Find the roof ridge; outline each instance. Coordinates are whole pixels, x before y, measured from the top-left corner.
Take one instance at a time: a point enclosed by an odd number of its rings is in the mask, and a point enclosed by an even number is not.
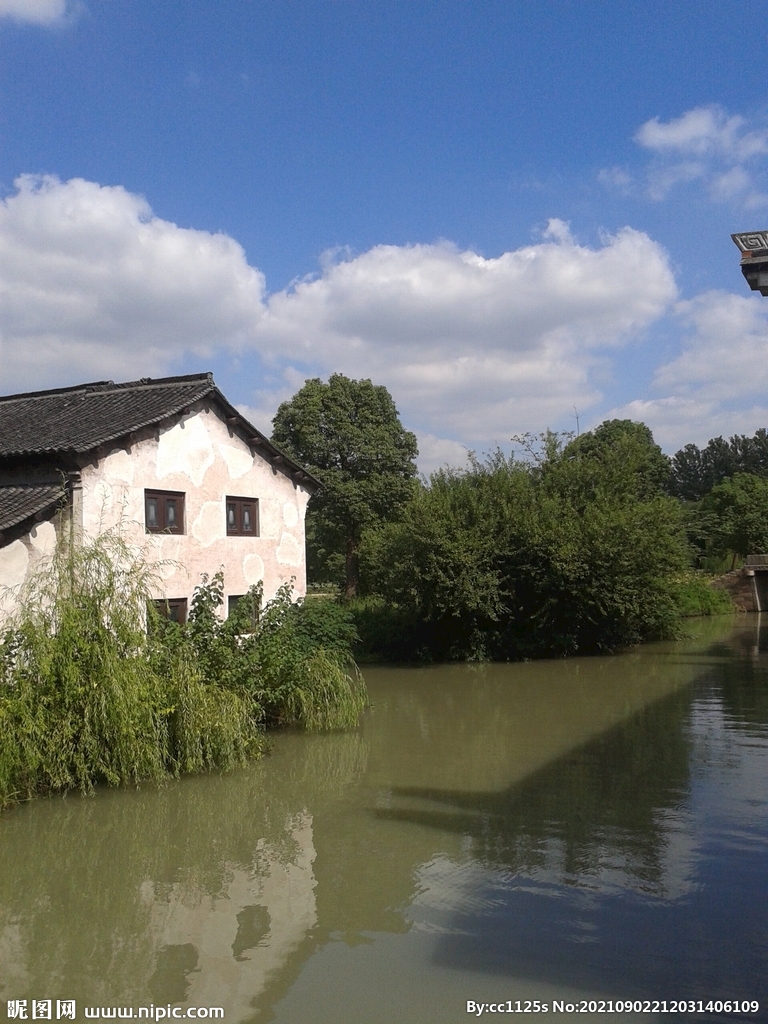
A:
[[[136,381],[122,382],[115,384],[112,382],[115,390],[134,389],[168,385],[181,383],[206,382],[214,384],[212,371],[201,372],[203,373],[172,376],[163,378],[157,378],[143,377]]]
[[[202,373],[172,376],[163,378],[155,378],[145,377],[138,380],[116,383],[111,380],[90,382],[66,387],[0,396],[0,402],[6,402],[16,400],[25,400],[65,394],[86,394],[95,392],[116,391],[145,388],[184,383],[202,382],[206,381],[215,387],[211,370]]]
[[[114,383],[111,381],[96,381],[73,386],[35,391],[23,393],[16,393],[9,395],[0,395],[0,402],[4,402],[19,399],[29,399],[59,394],[74,393],[102,388]]]

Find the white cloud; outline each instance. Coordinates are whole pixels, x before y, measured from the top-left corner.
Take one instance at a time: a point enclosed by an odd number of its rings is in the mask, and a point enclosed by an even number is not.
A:
[[[268,406],[254,406],[240,403],[237,406],[238,411],[253,425],[264,434],[268,436],[272,433],[272,421],[279,403],[290,395],[281,395],[278,400]]]
[[[635,134],[635,141],[653,155],[653,161],[647,172],[647,187],[650,197],[655,200],[664,199],[675,186],[685,182],[700,181],[714,201],[738,201],[748,208],[755,208],[768,203],[765,187],[765,168],[768,155],[768,129],[762,124],[751,124],[745,117],[729,113],[717,104],[692,109],[665,123],[656,117],[644,123]],[[602,179],[610,184],[610,173],[604,170]]]
[[[45,26],[51,26],[64,23],[72,16],[74,9],[66,0],[0,0],[0,19],[8,18],[18,22],[23,22]]]
[[[665,398],[633,401],[609,411],[605,418],[625,418],[643,422],[650,427],[657,443],[667,452],[672,454],[690,442],[703,447],[709,439],[719,436],[727,437],[740,433],[751,435],[757,428],[768,425],[768,406],[757,404],[741,409],[728,409],[715,403],[682,396],[672,396]]]
[[[197,352],[202,359],[221,347],[237,348],[254,342],[256,328],[263,313],[264,276],[248,265],[242,248],[230,237],[182,228],[154,216],[145,201],[120,187],[106,187],[76,178],[64,184],[55,178],[25,176],[16,180],[17,191],[0,203],[0,385],[5,391],[105,375],[127,377],[160,372],[186,352]]]
[[[610,167],[601,169],[598,174],[598,180],[603,184],[617,191],[623,195],[627,195],[631,194],[633,186],[633,177],[627,169],[617,166]]]
[[[267,297],[262,273],[248,265],[242,248],[230,237],[179,227],[154,215],[145,200],[118,186],[26,176],[18,179],[16,192],[0,203],[0,386],[7,392],[106,376],[122,379],[166,372],[191,352],[205,368],[224,352],[236,353],[245,367],[260,360],[268,375],[244,397],[257,424],[265,427],[280,400],[292,394],[306,377],[338,371],[386,384],[395,397],[404,421],[421,436],[427,462],[453,460],[465,446],[485,448],[524,429],[538,430],[567,418],[573,405],[584,411],[601,399],[599,380],[613,351],[665,313],[677,292],[665,252],[644,233],[626,228],[593,247],[577,244],[563,222],[552,221],[540,242],[490,258],[449,245],[378,246],[357,256],[344,252],[326,255],[319,274]]]
[[[320,277],[299,282],[292,290],[273,295],[259,333],[262,345],[295,361],[337,368],[353,375],[374,376],[388,385],[402,407],[428,431],[472,444],[506,440],[513,431],[547,426],[575,404],[584,409],[600,398],[590,373],[612,349],[659,317],[675,295],[675,285],[664,251],[645,234],[626,228],[595,249],[576,244],[562,222],[552,221],[544,241],[490,259],[446,244],[376,247],[356,257],[325,266]]]
[[[768,152],[768,132],[764,129],[749,129],[747,120],[739,115],[730,115],[717,104],[692,109],[675,119],[662,123],[658,117],[645,122],[637,132],[635,138],[638,143],[646,148],[659,153],[670,153],[676,156],[686,156],[703,157],[718,156],[735,163],[742,162],[754,156],[765,156]]]
[[[441,438],[429,433],[419,433],[417,437],[419,451],[418,464],[421,472],[427,474],[444,467],[462,468],[466,466],[468,458],[468,448],[459,442],[445,438]]]
[[[677,305],[677,313],[690,332],[679,356],[657,370],[655,383],[658,388],[685,394],[693,394],[708,401],[742,400],[752,395],[761,395],[768,392],[768,313],[758,298],[740,296],[726,292],[712,290]]]
[[[654,390],[664,397],[636,400],[608,414],[643,420],[651,427],[658,442],[670,452],[689,442],[704,444],[710,438],[721,434],[752,433],[759,427],[768,425],[768,407],[764,398],[768,392],[768,312],[756,297],[744,297],[720,291],[710,291],[677,305],[676,313],[687,330],[681,353],[674,359],[660,367],[655,374]]]

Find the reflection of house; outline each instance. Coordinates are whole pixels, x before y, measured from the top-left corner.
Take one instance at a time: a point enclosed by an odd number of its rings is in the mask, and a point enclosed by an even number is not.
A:
[[[305,593],[304,518],[307,501],[318,485],[300,466],[289,460],[224,398],[209,373],[116,384],[110,381],[0,398],[0,586],[17,589],[38,559],[52,550],[58,530],[70,523],[86,538],[122,521],[127,541],[150,541],[150,558],[164,560],[162,598],[167,599],[172,615],[182,617],[200,575],[224,567],[225,600],[239,597],[252,585],[262,580],[266,599],[293,577],[298,597]],[[0,597],[6,610],[13,604],[12,593],[6,590]]]
[[[237,1021],[254,1016],[254,1003],[299,949],[316,922],[314,862],[311,815],[303,812],[286,821],[285,834],[295,846],[294,858],[287,858],[262,839],[257,845],[254,865],[226,864],[226,885],[217,893],[191,895],[183,884],[159,885],[147,879],[141,887],[141,900],[151,913],[147,929],[156,950],[155,972],[148,981],[149,993],[157,1004],[176,1003],[225,1007],[227,1017]]]

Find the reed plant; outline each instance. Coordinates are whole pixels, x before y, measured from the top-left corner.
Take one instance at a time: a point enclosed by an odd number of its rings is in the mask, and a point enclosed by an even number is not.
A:
[[[147,633],[147,607],[157,579],[157,568],[126,544],[119,531],[108,531],[86,543],[60,542],[50,560],[38,567],[19,596],[18,611],[5,628],[0,643],[0,805],[40,793],[77,789],[87,793],[98,783],[127,784],[205,768],[232,768],[262,750],[263,740],[250,698],[204,682],[193,660],[182,648],[175,652],[170,672],[160,672]]]

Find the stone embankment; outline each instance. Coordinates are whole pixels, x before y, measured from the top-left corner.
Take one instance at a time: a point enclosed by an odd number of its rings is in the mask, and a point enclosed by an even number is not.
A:
[[[768,555],[760,555],[749,555],[743,568],[725,574],[712,582],[712,587],[725,590],[729,593],[737,609],[746,612],[768,611]]]

